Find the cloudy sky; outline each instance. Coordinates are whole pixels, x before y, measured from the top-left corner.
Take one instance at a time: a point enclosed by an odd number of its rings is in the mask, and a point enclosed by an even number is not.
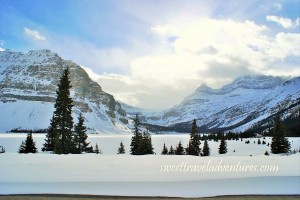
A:
[[[132,105],[145,108],[158,109],[167,108],[178,103],[188,96],[203,83],[216,89],[240,76],[258,74],[288,76],[300,76],[300,0],[265,0],[230,0],[226,1],[214,0],[101,0],[45,0],[41,1],[29,0],[0,0],[0,50],[8,49],[25,52],[31,49],[48,49],[59,54],[63,59],[70,59],[84,67],[93,79],[100,83],[104,91],[111,93],[119,100]]]

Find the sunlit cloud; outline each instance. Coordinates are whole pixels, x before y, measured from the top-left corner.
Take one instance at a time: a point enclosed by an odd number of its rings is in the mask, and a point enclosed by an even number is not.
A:
[[[156,50],[164,53],[157,54],[155,53],[138,57],[132,60],[129,65],[130,69],[130,73],[125,76],[119,76],[110,74],[94,77],[105,90],[112,93],[123,102],[141,107],[154,108],[165,108],[180,102],[184,98],[191,94],[195,89],[203,83],[206,83],[211,86],[217,88],[227,83],[240,76],[252,74],[283,75],[292,76],[299,75],[299,63],[291,64],[287,72],[285,59],[300,56],[300,51],[297,45],[300,41],[300,34],[279,32],[273,36],[268,34],[269,28],[264,25],[259,25],[252,21],[247,21],[241,22],[230,20],[221,20],[205,18],[190,23],[184,24],[171,24],[157,25],[149,28],[158,38],[162,45]]]
[[[30,29],[26,27],[24,27],[24,34],[31,38],[35,40],[41,41],[45,41],[46,39],[39,31],[32,29]]]
[[[299,27],[300,23],[300,18],[298,18],[294,21],[289,18],[286,18],[272,15],[268,15],[267,17],[266,15],[266,20],[269,21],[275,22],[276,23],[284,28],[286,28],[286,29]]]

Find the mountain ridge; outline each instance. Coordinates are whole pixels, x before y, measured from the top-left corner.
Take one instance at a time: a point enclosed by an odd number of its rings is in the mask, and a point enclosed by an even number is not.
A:
[[[127,114],[120,104],[115,100],[113,96],[103,91],[99,84],[91,80],[86,72],[77,64],[71,61],[62,59],[59,55],[48,50],[31,50],[26,53],[19,52],[5,51],[0,52],[0,107],[3,112],[0,116],[2,122],[4,122],[0,128],[1,131],[8,131],[15,128],[30,129],[44,129],[48,127],[54,108],[53,104],[56,98],[56,91],[58,82],[64,68],[68,67],[70,71],[71,82],[72,86],[71,91],[71,95],[75,104],[73,115],[75,122],[79,113],[82,112],[86,120],[86,124],[90,129],[91,132],[115,132],[117,133],[129,131],[126,125],[128,122]],[[20,126],[12,121],[7,119],[7,116],[20,122]],[[25,109],[22,104],[26,105],[28,109]]]
[[[190,121],[197,118],[197,123],[200,128],[205,131],[222,131],[226,130],[243,131],[255,126],[259,122],[285,110],[284,117],[294,115],[299,111],[300,95],[300,77],[293,78],[288,80],[286,78],[260,75],[258,76],[246,76],[238,78],[232,82],[218,89],[213,89],[204,84],[197,88],[193,94],[186,98],[179,104],[158,114],[157,113],[144,116],[144,123],[154,124],[154,125],[167,127],[171,130],[177,129],[183,131],[189,131],[190,127]]]

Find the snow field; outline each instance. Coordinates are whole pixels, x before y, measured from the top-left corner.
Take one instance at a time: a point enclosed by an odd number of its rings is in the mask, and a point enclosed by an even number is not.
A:
[[[264,156],[264,151],[270,149],[265,145],[257,145],[257,139],[250,139],[250,144],[245,144],[246,138],[241,141],[228,141],[228,153],[224,155],[217,155],[218,143],[210,141],[209,145],[213,155],[208,157],[167,155],[160,155],[163,144],[176,146],[181,139],[185,147],[190,136],[186,135],[152,135],[152,141],[157,155],[132,156],[128,154],[131,135],[89,135],[89,140],[93,145],[98,143],[104,154],[56,155],[47,153],[29,154],[20,154],[16,153],[21,141],[25,139],[26,134],[0,134],[0,144],[6,148],[7,152],[0,155],[0,194],[58,193],[65,194],[127,195],[132,196],[164,196],[195,197],[242,194],[300,194],[300,153],[289,155],[276,155]],[[44,134],[34,134],[33,137],[40,149],[44,141]],[[119,144],[122,140],[126,148],[127,154],[123,155],[116,155]],[[292,148],[299,148],[300,138],[289,138]],[[266,138],[267,144],[271,138]]]

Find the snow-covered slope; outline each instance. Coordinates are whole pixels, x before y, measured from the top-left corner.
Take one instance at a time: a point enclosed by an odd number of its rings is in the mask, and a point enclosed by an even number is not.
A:
[[[15,128],[28,129],[44,129],[48,127],[54,110],[54,104],[56,96],[56,91],[58,82],[64,68],[69,67],[72,87],[71,94],[74,101],[74,121],[76,122],[78,114],[82,112],[86,122],[86,126],[90,128],[90,132],[118,133],[128,130],[126,126],[128,120],[126,112],[123,110],[120,104],[116,102],[113,96],[103,91],[98,83],[92,81],[84,70],[80,66],[73,62],[64,60],[55,53],[48,50],[32,50],[27,53],[4,51],[0,52],[0,122],[0,131],[8,131]]]
[[[283,112],[285,116],[295,115],[299,111],[300,93],[300,77],[294,78],[290,80],[286,81],[278,77],[266,76],[246,76],[237,79],[230,84],[226,85],[219,89],[213,89],[205,85],[200,86],[193,94],[185,99],[179,104],[170,109],[158,114],[147,115],[146,120],[147,123],[174,127],[190,127],[190,120],[197,119],[197,124],[204,130],[222,129],[225,130],[244,130],[249,128],[259,122],[279,112]]]

